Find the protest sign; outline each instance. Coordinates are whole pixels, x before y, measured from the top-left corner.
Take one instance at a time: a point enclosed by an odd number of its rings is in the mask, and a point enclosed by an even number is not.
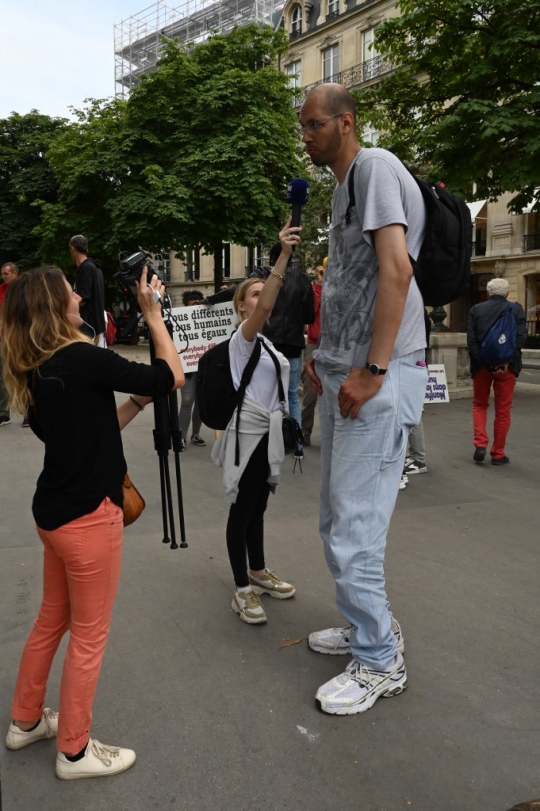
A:
[[[445,369],[444,365],[434,366],[436,365],[428,365],[428,381],[424,399],[424,403],[450,402],[446,377]]]
[[[173,341],[181,359],[183,368],[185,373],[197,371],[199,360],[206,350],[229,338],[234,330],[237,316],[231,303],[226,302],[213,307],[206,305],[187,307],[179,307],[172,309],[170,314],[173,331]]]

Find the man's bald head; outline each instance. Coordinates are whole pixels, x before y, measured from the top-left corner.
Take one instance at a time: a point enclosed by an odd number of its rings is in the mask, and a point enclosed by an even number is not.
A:
[[[343,86],[337,83],[327,82],[318,85],[311,89],[307,95],[304,104],[309,100],[313,100],[322,105],[330,116],[346,112],[351,113],[355,121],[355,102],[349,90]]]

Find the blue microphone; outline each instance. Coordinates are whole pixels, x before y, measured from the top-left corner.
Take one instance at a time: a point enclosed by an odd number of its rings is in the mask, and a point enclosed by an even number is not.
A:
[[[309,194],[309,183],[305,180],[301,178],[297,178],[290,181],[287,190],[287,202],[291,204],[292,208],[292,215],[291,226],[296,227],[300,225],[301,219],[302,208],[307,202]]]

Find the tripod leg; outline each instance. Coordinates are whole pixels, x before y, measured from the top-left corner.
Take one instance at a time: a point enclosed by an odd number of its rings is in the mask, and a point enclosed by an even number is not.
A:
[[[180,535],[181,540],[180,547],[187,548],[184,513],[182,484],[180,463],[181,441],[181,432],[179,427],[178,408],[178,400],[176,391],[171,391],[168,396],[169,406],[169,418],[173,453],[174,453],[177,490],[177,497],[179,513]]]
[[[170,538],[168,534],[167,502],[166,497],[164,462],[163,458],[160,455],[159,460],[160,485],[161,493],[162,519],[163,527],[163,543],[170,544]]]

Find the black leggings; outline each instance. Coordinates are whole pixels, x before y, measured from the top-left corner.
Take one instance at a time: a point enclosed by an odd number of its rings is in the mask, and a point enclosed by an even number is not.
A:
[[[235,583],[238,588],[249,586],[249,580],[246,562],[246,550],[251,570],[257,571],[265,568],[264,553],[264,518],[270,487],[267,481],[269,471],[268,458],[268,433],[260,441],[248,462],[240,481],[236,503],[231,505],[227,524],[226,535],[228,552]]]

